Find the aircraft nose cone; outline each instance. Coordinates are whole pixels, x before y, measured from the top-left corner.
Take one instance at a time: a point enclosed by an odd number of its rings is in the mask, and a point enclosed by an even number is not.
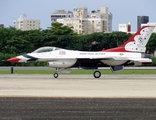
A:
[[[10,62],[18,62],[20,59],[16,57],[12,57],[14,58],[11,58],[5,61]]]

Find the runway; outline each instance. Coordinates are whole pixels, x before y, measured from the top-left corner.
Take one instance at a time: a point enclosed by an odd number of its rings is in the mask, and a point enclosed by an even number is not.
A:
[[[53,75],[22,75],[14,74],[12,75],[0,75],[0,119],[3,120],[30,120],[41,120],[39,119],[48,120],[104,120],[115,120],[113,119],[122,120],[129,120],[133,119],[142,120],[151,120],[156,119],[156,75],[133,75],[135,74],[127,75],[102,75],[100,79],[96,79],[91,75],[71,75],[69,74],[63,75],[61,73],[58,79],[53,78]]]
[[[31,96],[38,97],[85,97],[98,98],[96,97],[104,98],[109,97],[122,98],[133,97],[137,98],[139,97],[143,98],[156,97],[156,75],[107,75],[103,75],[100,79],[96,79],[91,75],[73,75],[67,74],[63,75],[61,74],[58,79],[53,78],[53,75],[22,75],[15,74],[11,75],[0,75],[0,96],[4,96],[31,97]]]
[[[125,99],[119,98],[0,98],[0,120],[155,120],[156,118],[156,99],[148,99],[140,98],[136,99],[132,98],[123,98]]]

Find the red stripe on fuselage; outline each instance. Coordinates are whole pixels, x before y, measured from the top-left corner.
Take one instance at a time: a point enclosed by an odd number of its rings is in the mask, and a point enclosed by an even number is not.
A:
[[[111,49],[102,50],[102,52],[133,52],[131,51],[126,51],[124,47],[120,46],[122,47],[111,48]]]

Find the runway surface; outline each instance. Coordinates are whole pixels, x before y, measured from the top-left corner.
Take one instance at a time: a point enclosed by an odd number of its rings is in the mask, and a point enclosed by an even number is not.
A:
[[[0,119],[3,120],[43,120],[95,120],[155,120],[156,118],[156,99],[137,99],[127,98],[122,99],[122,98],[117,99],[113,98],[61,98],[0,98]]]
[[[134,119],[139,120],[152,120],[156,119],[156,75],[102,75],[101,79],[96,79],[91,75],[69,75],[71,74],[64,75],[60,75],[58,79],[53,78],[53,75],[22,75],[15,74],[11,75],[0,75],[0,120],[17,120],[30,119],[37,120],[39,119],[50,120],[101,120],[105,119],[112,120],[117,119],[130,120]]]
[[[109,97],[123,97],[121,98],[128,97],[146,97],[144,98],[152,97],[156,97],[156,75],[107,75],[103,75],[100,79],[96,79],[91,75],[72,75],[68,74],[64,75],[60,74],[59,78],[55,79],[52,75],[22,75],[14,74],[12,75],[0,75],[0,96],[14,96],[25,97],[25,96],[29,97],[33,96],[38,97],[36,96],[43,97],[92,97],[101,97],[99,98],[104,97],[104,98]]]

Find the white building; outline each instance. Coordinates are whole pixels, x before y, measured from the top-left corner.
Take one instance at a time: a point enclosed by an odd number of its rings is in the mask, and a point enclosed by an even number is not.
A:
[[[141,24],[141,28],[143,26],[149,26],[147,25],[156,26],[156,23],[148,23],[146,24]],[[152,31],[156,33],[156,28]]]
[[[131,32],[131,24],[129,23],[127,24],[119,24],[118,29],[118,31],[125,32]]]
[[[31,30],[40,29],[40,20],[31,20],[27,19],[26,15],[24,14],[20,15],[20,17],[16,20],[12,21],[14,22],[14,26],[16,29],[20,29],[24,31],[25,30]]]
[[[57,19],[69,18],[73,17],[73,13],[70,11],[66,12],[65,10],[57,10],[51,14],[51,21],[52,23],[57,21]]]
[[[90,29],[92,34],[92,32],[112,32],[112,13],[109,12],[107,7],[101,7],[100,10],[92,11],[88,20],[91,22],[91,26],[94,27],[92,30]]]
[[[56,21],[63,24],[64,25],[69,26],[73,26],[74,31],[78,33],[79,34],[90,34],[96,32],[111,32],[112,30],[112,15],[109,11],[108,13],[108,8],[106,7],[101,7],[100,10],[96,10],[96,11],[94,10],[90,13],[88,13],[88,9],[85,7],[77,8],[79,7],[75,8],[74,7],[73,13],[73,17],[71,14],[70,18],[68,14],[68,17],[60,18],[62,19],[57,19]]]

